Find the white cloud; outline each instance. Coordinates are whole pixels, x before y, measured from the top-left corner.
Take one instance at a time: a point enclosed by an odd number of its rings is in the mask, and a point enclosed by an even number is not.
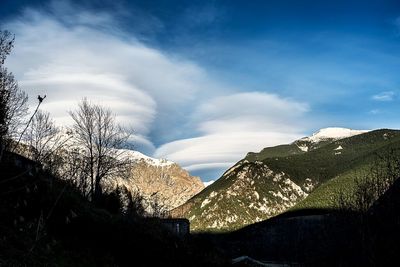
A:
[[[50,112],[60,124],[71,122],[67,111],[75,108],[77,102],[84,97],[109,107],[118,115],[118,120],[126,125],[132,126],[139,142],[146,145],[149,150],[153,145],[149,137],[154,131],[167,132],[166,128],[174,125],[174,121],[183,108],[198,97],[198,92],[207,86],[211,91],[216,87],[215,83],[209,80],[204,70],[195,63],[144,45],[132,36],[126,35],[119,31],[109,31],[118,27],[115,17],[107,13],[93,13],[73,8],[67,3],[53,2],[50,12],[28,9],[19,18],[7,23],[3,27],[16,34],[16,42],[12,55],[8,58],[7,65],[13,72],[19,81],[21,86],[31,97],[34,107],[37,94],[48,95],[42,107]]]
[[[384,91],[386,92],[382,92],[378,94],[372,96],[372,99],[376,101],[390,101],[394,100],[395,94],[395,92],[391,91]]]
[[[223,97],[218,97],[199,107],[194,117],[198,120],[197,125],[201,133],[199,137],[184,139],[168,143],[158,148],[154,154],[158,157],[166,157],[171,160],[179,162],[189,170],[208,169],[226,169],[245,156],[248,151],[258,151],[265,147],[290,142],[303,136],[305,125],[302,119],[305,113],[309,110],[308,105],[291,100],[281,98],[276,95],[256,92],[234,94]]]
[[[207,169],[227,169],[232,166],[232,162],[220,162],[216,163],[206,163],[194,164],[184,167],[189,171],[199,171]]]
[[[212,164],[227,164],[224,166],[229,166],[245,156],[248,151],[258,151],[265,147],[290,142],[304,135],[297,133],[271,132],[260,132],[249,130],[245,132],[239,132],[225,133],[206,135],[199,137],[179,140],[163,145],[156,150],[155,156],[169,159],[180,163],[185,167],[192,168],[199,164],[208,164],[202,167],[216,167]]]
[[[284,116],[293,117],[297,115],[297,112],[303,113],[309,110],[308,104],[298,102],[288,99],[283,98],[275,94],[271,94],[262,92],[244,92],[242,93],[238,93],[215,98],[201,106],[198,112],[204,114],[217,117],[230,117],[235,116],[238,112],[242,115],[267,114],[280,114],[280,116]]]
[[[309,110],[308,104],[300,103],[289,99],[285,99],[273,94],[257,92],[246,92],[233,94],[216,98],[200,106],[195,116],[204,120],[200,123],[199,128],[202,132],[209,133],[234,132],[245,131],[249,130],[259,132],[265,131],[286,132],[290,132],[294,128],[298,128],[298,120],[303,114]]]

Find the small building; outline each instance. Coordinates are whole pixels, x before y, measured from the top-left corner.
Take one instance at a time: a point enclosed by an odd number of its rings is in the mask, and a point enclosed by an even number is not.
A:
[[[183,237],[189,234],[190,232],[190,223],[188,219],[184,218],[167,218],[165,219],[161,219],[161,224],[167,229],[174,234],[179,237]]]

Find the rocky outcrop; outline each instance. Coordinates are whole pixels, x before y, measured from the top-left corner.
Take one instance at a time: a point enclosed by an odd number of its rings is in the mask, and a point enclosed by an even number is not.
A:
[[[191,176],[187,171],[183,169],[177,164],[173,162],[165,160],[161,160],[148,157],[136,151],[128,151],[128,156],[134,161],[130,176],[124,179],[118,179],[118,184],[126,186],[129,191],[133,192],[137,191],[147,200],[152,201],[156,201],[162,206],[163,210],[170,210],[184,203],[189,199],[204,189],[204,185],[199,177]]]
[[[283,172],[274,172],[266,165],[261,162],[251,162],[244,160],[232,167],[217,181],[215,185],[204,191],[183,205],[175,209],[171,212],[174,217],[185,217],[191,220],[191,230],[214,231],[231,230],[239,228],[245,225],[264,220],[282,212],[293,206],[299,201],[307,197],[308,193],[306,186],[299,185],[292,181],[289,176]],[[308,182],[312,184],[311,178]]]

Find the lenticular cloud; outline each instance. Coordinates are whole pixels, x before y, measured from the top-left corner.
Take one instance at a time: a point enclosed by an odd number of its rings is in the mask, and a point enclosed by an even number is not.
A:
[[[133,140],[137,150],[153,156],[165,158],[175,161],[196,174],[200,174],[205,170],[216,170],[220,172],[236,162],[249,151],[256,151],[266,146],[288,142],[302,136],[301,131],[306,127],[299,122],[309,108],[307,104],[284,98],[277,95],[259,92],[249,92],[243,87],[232,91],[231,87],[213,78],[200,66],[196,63],[147,45],[139,41],[134,35],[115,30],[118,26],[115,16],[110,13],[93,14],[89,11],[82,10],[74,13],[69,9],[62,6],[66,13],[53,5],[52,12],[33,10],[26,10],[19,19],[8,22],[4,27],[16,34],[16,47],[6,63],[18,79],[22,88],[34,99],[37,94],[47,95],[43,108],[49,111],[59,124],[67,124],[71,122],[67,112],[76,107],[76,103],[84,97],[110,108],[116,113],[118,121],[135,130]]]

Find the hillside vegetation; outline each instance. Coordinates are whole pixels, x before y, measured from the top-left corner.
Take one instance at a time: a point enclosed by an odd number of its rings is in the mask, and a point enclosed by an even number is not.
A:
[[[400,131],[385,129],[381,129],[340,139],[334,138],[326,138],[316,141],[304,138],[287,145],[264,149],[259,153],[252,153],[225,172],[220,179],[174,211],[176,215],[183,215],[191,220],[193,229],[199,231],[225,231],[239,228],[245,225],[264,220],[291,209],[335,208],[332,201],[335,193],[347,188],[351,188],[355,177],[359,174],[369,170],[379,154],[381,156],[389,151],[400,147]]]

